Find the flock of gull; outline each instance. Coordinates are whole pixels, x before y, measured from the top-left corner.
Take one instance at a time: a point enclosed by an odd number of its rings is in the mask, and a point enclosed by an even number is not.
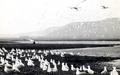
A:
[[[98,74],[103,75],[119,75],[118,71],[117,71],[115,66],[112,67],[114,68],[110,71],[108,71],[106,66],[105,65],[103,70],[99,73],[93,70],[90,65],[84,66],[86,65],[80,65],[76,66],[73,64],[69,64],[68,66],[68,63],[64,61],[61,60],[61,58],[64,58],[66,53],[66,52],[50,50],[42,50],[28,49],[24,50],[26,49],[9,49],[9,50],[4,48],[0,48],[0,72],[2,72],[8,74],[13,73],[11,74],[15,73],[19,73],[17,74],[24,73],[21,75],[29,73],[33,73],[32,75],[36,74],[34,73],[36,72],[40,72],[36,75],[46,75],[50,74],[55,75],[59,75],[63,74],[67,75],[68,72],[73,75],[93,75],[97,74],[98,75]],[[74,56],[73,52],[68,54]]]

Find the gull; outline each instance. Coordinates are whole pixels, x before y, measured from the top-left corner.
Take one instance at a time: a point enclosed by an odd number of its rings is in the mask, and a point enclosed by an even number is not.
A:
[[[104,9],[110,8],[106,6],[102,6],[103,10]]]
[[[13,63],[12,65],[12,69],[16,72],[20,72],[19,68],[18,70],[18,65],[20,64]]]
[[[82,69],[83,71],[87,71],[88,70],[83,64]]]
[[[63,62],[62,65],[62,71],[69,71],[69,69],[66,65],[65,66]]]
[[[50,66],[50,62],[48,65],[47,72],[52,72],[52,70]]]
[[[80,66],[79,70],[82,71],[82,66]]]
[[[60,61],[58,61],[57,65],[60,65]]]
[[[48,67],[47,66],[44,62],[42,65],[42,69],[43,71],[47,70]]]
[[[81,74],[78,67],[77,69],[76,67],[76,75],[80,75]]]
[[[0,60],[1,64],[0,62],[0,67],[4,65],[5,63],[5,61],[3,57],[0,57]]]
[[[80,68],[76,68],[76,75],[79,75],[86,74],[86,72],[82,72],[78,69]]]
[[[79,11],[79,9],[82,7],[78,7],[74,6],[69,8],[74,10]]]
[[[106,74],[107,72],[107,67],[105,65],[104,68],[102,72],[100,73],[102,74]]]
[[[88,68],[87,72],[90,74],[94,74],[94,72],[90,67],[89,65]]]
[[[34,66],[34,65],[33,61],[29,58],[27,64],[29,66]]]
[[[19,67],[24,67],[25,66],[23,62],[21,61],[23,60],[19,60],[18,67],[21,68]]]
[[[4,72],[8,73],[13,71],[12,67],[13,66],[7,63],[5,63],[4,70]]]
[[[74,71],[75,71],[75,67],[72,65],[71,66],[71,70]]]
[[[1,48],[0,51],[0,55],[4,55],[4,52]]]
[[[119,75],[117,71],[116,72],[116,67],[113,67],[113,69],[110,73],[110,75]]]
[[[8,52],[3,46],[2,50],[7,53]]]
[[[57,67],[57,63],[56,65],[55,61],[53,61],[54,68],[53,66],[52,71],[54,72],[58,71]]]

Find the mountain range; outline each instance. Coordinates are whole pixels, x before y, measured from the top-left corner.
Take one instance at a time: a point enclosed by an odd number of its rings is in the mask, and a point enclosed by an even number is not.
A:
[[[103,20],[97,21],[81,22],[73,22],[63,26],[59,27],[57,27],[49,28],[42,32],[38,31],[29,33],[30,34],[23,34],[25,35],[20,37],[24,37],[23,38],[27,36],[27,38],[29,37],[33,39],[40,40],[119,40],[120,38],[120,19],[118,18],[108,18]],[[36,36],[31,36],[33,34]],[[43,35],[41,37],[41,34],[45,34]]]

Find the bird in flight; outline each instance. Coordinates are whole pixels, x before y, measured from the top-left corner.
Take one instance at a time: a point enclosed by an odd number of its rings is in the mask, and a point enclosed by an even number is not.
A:
[[[110,8],[106,6],[102,6],[103,10],[104,9]]]
[[[81,2],[75,6],[69,8],[77,11],[80,11],[78,10],[82,7],[78,6],[82,4],[81,3],[83,3],[87,1],[88,0],[82,0]]]
[[[78,11],[80,7],[70,7],[70,9],[74,9],[74,10]]]

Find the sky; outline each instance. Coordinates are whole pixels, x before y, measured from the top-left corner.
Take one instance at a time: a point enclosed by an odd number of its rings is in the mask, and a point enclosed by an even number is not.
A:
[[[19,34],[31,32],[38,31],[42,31],[48,28],[53,27],[57,27],[62,26],[68,24],[72,22],[92,21],[101,20],[107,18],[118,17],[119,19],[120,15],[120,0],[0,0],[0,37],[11,37],[17,34]],[[79,7],[79,10],[72,9],[72,7]],[[103,9],[102,6],[104,6],[108,7],[107,9]],[[40,35],[42,35],[41,33]]]

